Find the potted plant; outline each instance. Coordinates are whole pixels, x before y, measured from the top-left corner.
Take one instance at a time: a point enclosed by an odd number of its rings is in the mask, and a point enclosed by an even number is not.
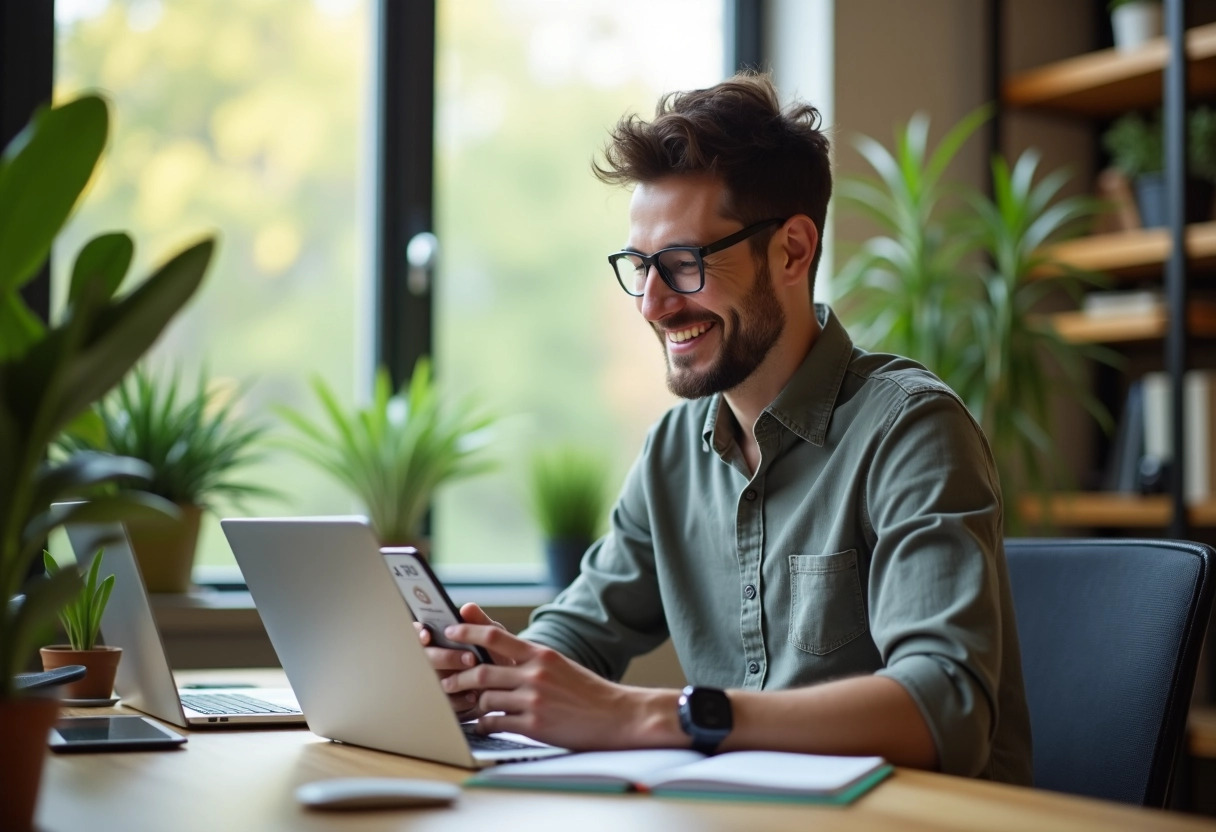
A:
[[[1068,175],[1060,170],[1035,183],[1038,154],[1029,150],[1010,168],[1002,157],[992,160],[993,198],[958,188],[961,199],[946,205],[943,175],[954,155],[986,114],[977,110],[953,128],[931,154],[928,145],[928,120],[918,114],[897,135],[894,155],[875,140],[863,137],[856,145],[878,175],[878,180],[846,178],[839,187],[843,201],[879,222],[881,233],[865,241],[841,271],[839,307],[863,346],[899,353],[924,364],[957,392],[983,428],[993,449],[1006,495],[1015,493],[1014,484],[1022,479],[1039,492],[1064,475],[1050,445],[1049,404],[1057,395],[1075,398],[1107,425],[1109,416],[1081,379],[1085,356],[1113,360],[1112,354],[1091,346],[1066,343],[1035,310],[1046,293],[1061,289],[1074,292],[1097,276],[1059,267],[1062,276],[1051,281],[1028,280],[1030,273],[1050,264],[1044,252],[1050,244],[1080,232],[1099,209],[1097,201],[1082,197],[1056,198]],[[1017,527],[1016,501],[1008,500],[1010,527]],[[1051,371],[1052,361],[1064,371],[1061,377]]]
[[[192,389],[186,389],[177,370],[158,383],[144,367],[136,368],[110,395],[93,407],[96,420],[64,434],[59,447],[69,452],[102,451],[140,460],[150,465],[151,480],[142,488],[177,505],[179,518],[149,516],[130,519],[126,528],[148,592],[179,593],[189,590],[201,519],[218,496],[238,500],[251,496],[271,496],[270,490],[231,480],[232,472],[260,458],[254,449],[266,428],[248,423],[237,411],[238,397],[221,395],[203,369]]]
[[[418,360],[411,378],[395,395],[386,369],[377,371],[371,404],[346,414],[331,390],[318,378],[312,384],[332,428],[332,432],[293,410],[281,407],[278,411],[301,435],[286,441],[288,447],[335,478],[365,506],[371,524],[382,546],[413,546],[427,553],[422,524],[435,490],[447,482],[485,472],[494,466],[483,452],[488,430],[494,420],[483,414],[470,399],[445,407],[432,380],[429,359]]]
[[[550,584],[559,590],[569,585],[579,574],[582,557],[593,542],[602,534],[610,502],[608,467],[602,458],[591,452],[571,445],[567,445],[535,454],[531,462],[529,488],[531,511],[543,535]]]
[[[81,700],[110,700],[122,651],[121,647],[97,645],[101,621],[112,590],[115,578],[112,573],[98,583],[98,575],[102,560],[100,549],[94,556],[87,570],[84,584],[78,595],[61,610],[59,618],[68,640],[68,645],[49,645],[40,649],[44,671],[70,665],[80,665],[86,667],[86,676],[63,686],[64,697]],[[44,565],[48,575],[55,575],[61,569],[50,553],[44,551]]]
[[[1111,17],[1112,31],[1115,48],[1121,51],[1135,51],[1148,41],[1161,36],[1163,31],[1162,6],[1160,0],[1110,0],[1107,7]]]
[[[1125,114],[1114,121],[1102,136],[1103,145],[1111,157],[1113,165],[1132,180],[1142,225],[1149,228],[1166,226],[1164,167],[1164,141],[1160,112],[1147,116],[1134,112]],[[1188,173],[1185,214],[1187,222],[1202,222],[1211,218],[1213,197],[1216,192],[1216,109],[1203,105],[1188,113]]]
[[[176,255],[139,286],[121,296],[116,295],[129,266],[134,245],[125,233],[105,233],[86,244],[74,261],[66,305],[56,325],[47,327],[25,304],[20,293],[45,262],[51,246],[94,171],[108,133],[107,107],[98,96],[86,96],[55,107],[40,109],[26,128],[0,155],[0,725],[0,829],[25,830],[31,826],[49,727],[57,713],[57,701],[16,689],[15,676],[27,668],[39,639],[62,607],[80,592],[80,578],[73,569],[47,576],[37,566],[47,533],[65,521],[98,522],[116,519],[138,509],[173,512],[172,506],[158,497],[120,490],[60,511],[51,507],[56,500],[102,482],[134,483],[148,475],[145,463],[93,452],[53,463],[45,455],[54,438],[121,378],[198,289],[214,249],[214,239],[207,238]]]

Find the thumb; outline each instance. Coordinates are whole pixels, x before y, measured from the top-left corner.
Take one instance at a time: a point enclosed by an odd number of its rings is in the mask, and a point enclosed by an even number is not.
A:
[[[475,603],[470,602],[463,605],[460,609],[460,613],[464,622],[472,624],[497,626],[502,629],[502,625],[492,619],[484,612],[480,606]]]

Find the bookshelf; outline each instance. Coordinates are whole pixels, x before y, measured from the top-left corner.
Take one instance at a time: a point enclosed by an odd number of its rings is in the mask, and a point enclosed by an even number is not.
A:
[[[1002,98],[1007,106],[1098,118],[1113,116],[1129,110],[1141,109],[1159,104],[1162,96],[1163,72],[1169,57],[1169,45],[1165,38],[1158,38],[1132,53],[1120,52],[1112,48],[1070,58],[1012,76],[1003,83]],[[1216,23],[1191,28],[1185,37],[1189,63],[1188,89],[1192,99],[1216,95]]]
[[[1000,86],[1003,109],[1053,114],[1100,126],[1100,120],[1162,105],[1165,70],[1170,61],[1171,43],[1163,36],[1131,52],[1112,49],[1097,50],[1037,66],[1005,77]],[[1180,509],[1177,494],[1142,496],[1133,494],[1072,492],[1048,496],[1027,495],[1018,501],[1023,519],[1035,526],[1087,529],[1177,529],[1181,521],[1193,528],[1216,529],[1216,498]],[[1048,254],[1066,269],[1041,269],[1033,278],[1047,280],[1069,269],[1105,273],[1112,278],[1109,289],[1154,282],[1164,287],[1175,232],[1169,228],[1150,228],[1095,235],[1058,244]],[[1056,331],[1070,343],[1104,343],[1119,348],[1141,343],[1166,342],[1181,331],[1187,338],[1216,339],[1216,304],[1192,298],[1186,303],[1186,321],[1171,321],[1164,304],[1148,304],[1134,310],[1097,314],[1080,311],[1056,313],[1049,318]],[[1187,60],[1187,100],[1216,100],[1216,22],[1191,27],[1183,35]],[[1216,273],[1216,220],[1181,228],[1187,260],[1188,284],[1194,272]]]

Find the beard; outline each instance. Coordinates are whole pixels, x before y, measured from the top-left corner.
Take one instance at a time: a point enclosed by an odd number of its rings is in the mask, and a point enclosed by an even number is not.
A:
[[[753,287],[739,307],[730,311],[731,335],[727,336],[722,317],[713,316],[723,338],[720,352],[710,367],[703,372],[695,372],[688,367],[683,357],[673,358],[668,351],[664,334],[656,330],[667,360],[666,382],[669,390],[681,398],[696,399],[731,390],[748,378],[763,361],[782,333],[785,325],[784,312],[772,286],[769,268],[766,262],[757,272]],[[681,322],[668,322],[667,329],[679,329]]]

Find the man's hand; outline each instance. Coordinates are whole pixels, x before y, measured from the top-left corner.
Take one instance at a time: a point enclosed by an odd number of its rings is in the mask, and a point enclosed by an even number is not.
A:
[[[470,651],[449,649],[432,645],[432,633],[419,622],[415,621],[414,625],[429,661],[441,680],[461,670],[473,667],[479,659]],[[463,691],[455,694],[449,694],[449,700],[453,709],[462,720],[476,719],[482,713],[477,709],[478,691]],[[460,615],[464,621],[473,624],[490,626],[505,630],[502,625],[494,621],[475,603],[467,603],[460,608]]]
[[[451,698],[473,695],[480,715],[479,730],[485,733],[504,731],[519,733],[541,741],[574,749],[598,749],[682,746],[689,740],[679,729],[676,708],[677,692],[630,687],[609,682],[550,648],[520,639],[500,627],[468,623],[448,627],[444,634],[452,640],[486,648],[496,663],[466,667],[445,667],[442,683]]]

